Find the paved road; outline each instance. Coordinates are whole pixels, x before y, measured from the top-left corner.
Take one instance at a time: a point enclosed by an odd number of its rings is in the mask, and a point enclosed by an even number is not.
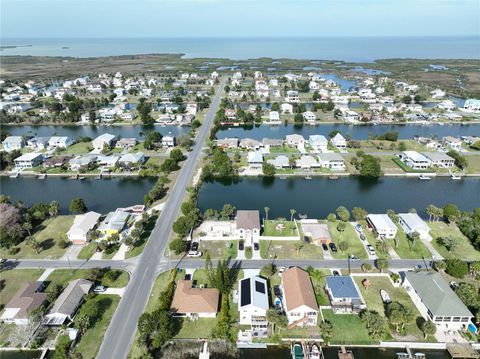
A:
[[[176,180],[168,199],[166,205],[159,218],[141,257],[109,326],[107,330],[98,355],[97,359],[122,359],[128,356],[136,329],[138,318],[142,313],[149,298],[152,287],[157,275],[157,267],[161,260],[172,230],[172,226],[178,214],[188,186],[193,178],[196,167],[200,160],[204,143],[209,133],[216,112],[221,100],[221,95],[227,79],[222,79],[202,125],[197,136],[196,142]]]

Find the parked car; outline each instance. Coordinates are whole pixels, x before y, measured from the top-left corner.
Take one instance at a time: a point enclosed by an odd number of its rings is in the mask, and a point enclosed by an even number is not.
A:
[[[198,251],[199,243],[197,242],[193,242],[192,241],[190,250],[193,251]]]
[[[356,256],[352,255],[350,256],[350,260],[352,260],[356,261],[360,260],[360,258]]]
[[[328,251],[328,247],[326,243],[322,243],[322,248],[324,251]]]
[[[187,255],[187,257],[201,257],[203,253],[200,251],[189,251]]]
[[[364,232],[363,231],[363,229],[361,225],[357,223],[356,225],[355,223],[355,229],[360,233]]]
[[[239,241],[239,250],[243,250],[242,251],[244,250],[244,245],[243,241]]]
[[[283,273],[286,269],[286,267],[282,266],[280,268],[279,266],[278,272],[279,274]]]
[[[454,290],[458,289],[460,285],[459,284],[458,282],[452,281],[450,283],[450,287]]]
[[[184,278],[186,280],[191,280],[192,279],[192,275],[190,274],[186,274]]]
[[[362,232],[360,235],[360,238],[362,241],[366,241],[366,238],[364,234]]]
[[[100,286],[96,286],[93,290],[94,293],[102,293],[106,291],[106,287],[104,286],[98,285]]]
[[[376,253],[375,250],[373,246],[369,244],[369,245],[366,246],[367,252],[371,255],[373,256],[377,254]]]
[[[255,251],[258,251],[259,249],[259,243],[254,243],[253,246]]]
[[[332,252],[335,253],[337,252],[337,248],[335,244],[332,242],[328,244],[330,245],[329,246]]]
[[[280,288],[278,285],[276,285],[273,287],[274,295],[277,297],[281,297],[282,295]]]
[[[334,276],[340,276],[340,273],[336,270],[334,270],[333,273]]]

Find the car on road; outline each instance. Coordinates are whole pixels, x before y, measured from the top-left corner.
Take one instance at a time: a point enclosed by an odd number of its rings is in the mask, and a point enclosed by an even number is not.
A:
[[[278,285],[276,285],[273,287],[274,295],[277,297],[281,297],[282,295],[280,288]]]
[[[329,246],[332,252],[335,253],[337,252],[337,248],[335,244],[332,242],[328,244],[330,245]]]
[[[193,251],[198,251],[199,243],[197,242],[192,242],[191,245],[190,250]]]
[[[328,252],[328,247],[326,243],[322,243],[322,249],[327,252]]]
[[[352,255],[349,257],[350,260],[357,261],[361,259],[357,256],[353,255]]]
[[[278,273],[280,274],[284,272],[286,269],[286,267],[282,266],[280,267],[279,268]]]
[[[335,270],[332,272],[334,276],[340,276],[340,273],[336,270]]]
[[[364,232],[363,231],[363,229],[361,225],[357,223],[356,225],[355,223],[355,229],[360,233]]]
[[[106,291],[106,287],[101,285],[97,286],[93,289],[94,294],[95,293],[104,293]]]
[[[368,254],[372,255],[372,256],[376,255],[376,253],[374,247],[372,245],[368,244],[366,247]]]
[[[242,251],[244,250],[244,245],[243,241],[239,241],[239,248],[238,249]]]
[[[454,290],[458,289],[460,286],[458,282],[452,281],[450,283],[450,287]]]
[[[187,257],[201,257],[203,253],[200,251],[189,251],[187,255]]]
[[[254,243],[254,245],[253,246],[255,251],[258,251],[259,249],[259,243]]]

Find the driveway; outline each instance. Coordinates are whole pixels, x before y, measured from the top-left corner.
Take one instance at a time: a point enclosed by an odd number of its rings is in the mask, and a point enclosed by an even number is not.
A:
[[[378,256],[376,255],[372,255],[368,252],[367,245],[370,243],[366,240],[364,241],[360,239],[360,234],[355,228],[355,226],[359,224],[358,222],[352,221],[354,222],[350,222],[350,223],[354,228],[355,234],[356,232],[357,237],[364,247],[365,250],[368,256],[369,261],[370,260],[374,260],[378,259]]]

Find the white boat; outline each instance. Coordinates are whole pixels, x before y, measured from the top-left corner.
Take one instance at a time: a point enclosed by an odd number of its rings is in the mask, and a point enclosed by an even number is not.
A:
[[[380,295],[382,299],[383,303],[387,304],[392,302],[391,301],[391,300],[388,294],[385,290],[381,289],[383,290],[380,290]]]
[[[313,344],[311,345],[310,354],[310,359],[321,359],[320,352],[319,348],[317,344]]]
[[[431,177],[428,176],[424,174],[420,174],[418,178],[421,180],[431,180]]]
[[[459,180],[463,178],[459,175],[452,174],[451,177],[452,180]]]
[[[19,172],[17,172],[15,173],[10,175],[9,177],[12,178],[17,178],[19,176]]]

